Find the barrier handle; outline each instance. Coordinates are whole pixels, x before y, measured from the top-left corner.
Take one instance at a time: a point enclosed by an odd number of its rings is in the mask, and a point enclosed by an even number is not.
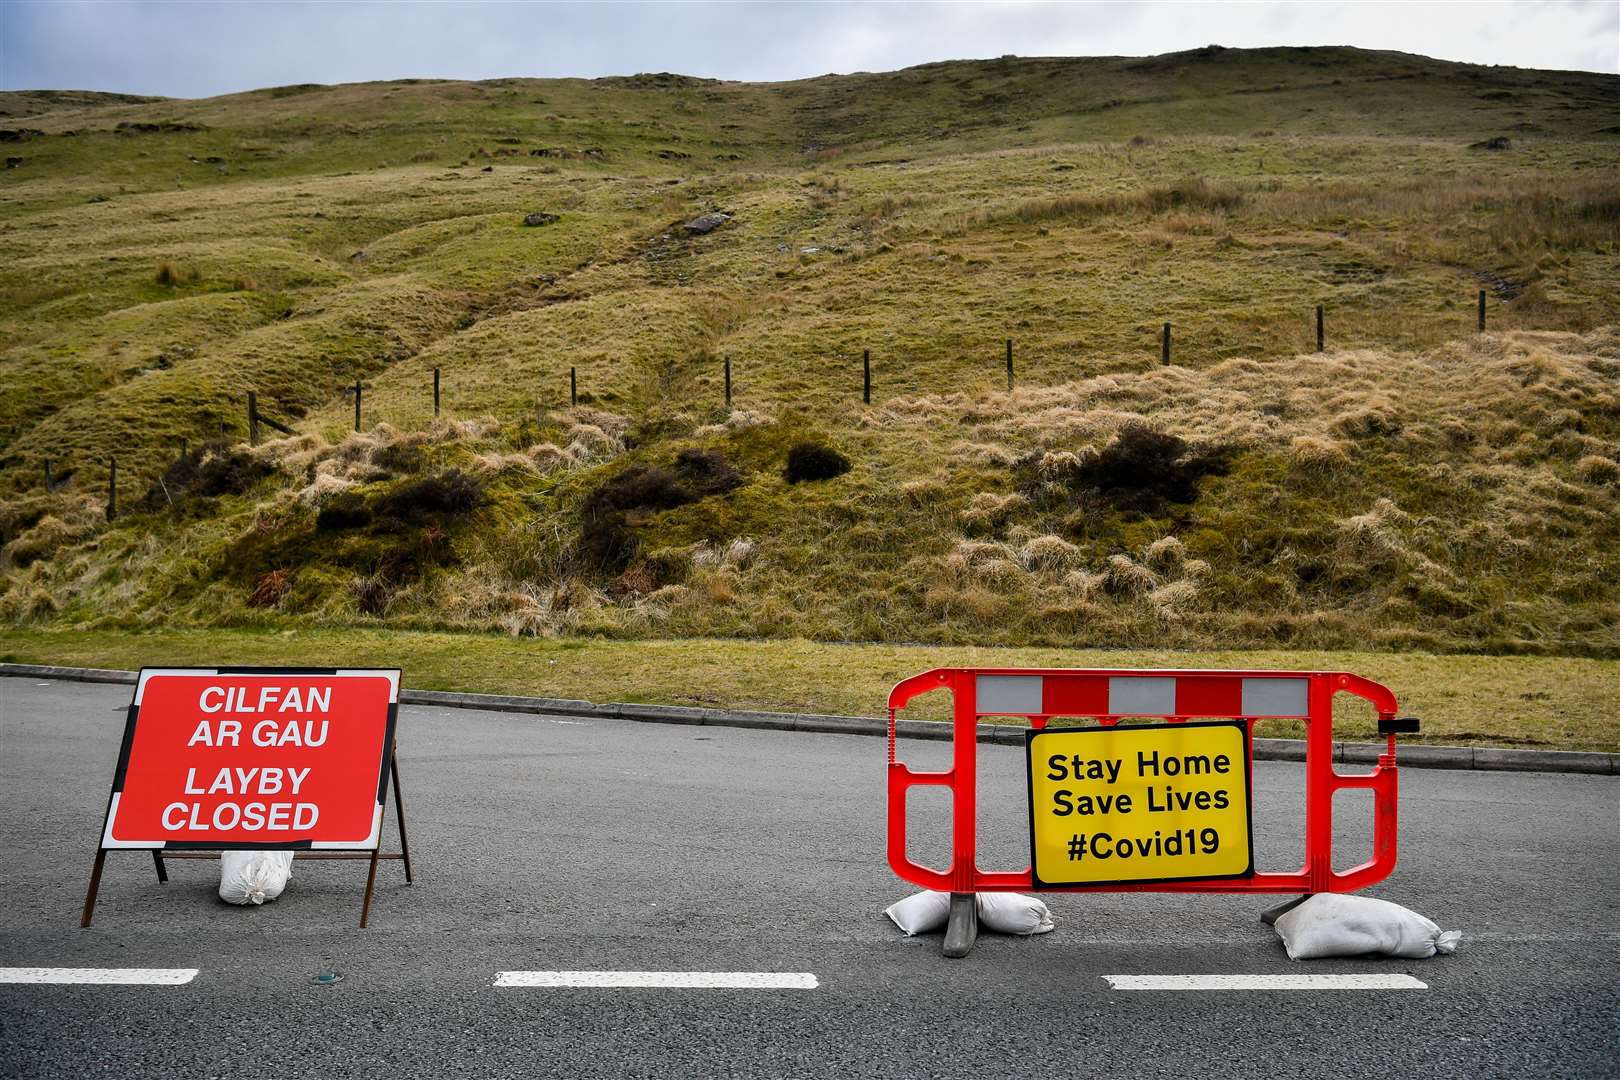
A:
[[[1398,709],[1395,695],[1387,687],[1370,679],[1354,674],[1341,672],[1334,675],[1332,679],[1334,692],[1343,691],[1362,698],[1373,704],[1381,720],[1386,717],[1394,717]]]
[[[891,716],[891,732],[895,713],[906,706],[913,698],[942,687],[951,687],[952,670],[935,668],[907,678],[898,683],[891,689],[887,703]]]

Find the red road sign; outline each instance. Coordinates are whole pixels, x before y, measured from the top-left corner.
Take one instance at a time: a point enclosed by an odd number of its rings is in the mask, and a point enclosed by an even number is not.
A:
[[[103,833],[103,848],[377,849],[397,714],[398,670],[222,669],[143,669],[130,708]]]

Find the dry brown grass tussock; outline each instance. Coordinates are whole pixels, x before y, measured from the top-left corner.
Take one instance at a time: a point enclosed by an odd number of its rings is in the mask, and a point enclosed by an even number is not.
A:
[[[1192,176],[1169,184],[1107,195],[1071,194],[1022,200],[1009,206],[987,208],[973,217],[975,223],[1011,223],[1034,224],[1053,221],[1086,220],[1106,216],[1137,213],[1162,214],[1168,211],[1230,211],[1242,205],[1245,195],[1229,184],[1211,182],[1200,176]]]

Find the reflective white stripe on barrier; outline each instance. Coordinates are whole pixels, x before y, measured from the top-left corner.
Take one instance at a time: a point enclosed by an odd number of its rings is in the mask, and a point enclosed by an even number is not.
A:
[[[1167,716],[1176,714],[1176,679],[1169,677],[1112,677],[1109,681],[1109,711],[1117,715],[1144,715]]]
[[[978,675],[976,679],[975,694],[978,710],[982,713],[1038,714],[1043,712],[1044,679],[1039,676],[1014,676]]]
[[[1101,696],[1095,701],[1097,714],[1130,717],[1161,717],[1215,714],[1199,706],[1200,697],[1206,702],[1210,675],[1191,676],[1195,683],[1204,684],[1204,695],[1193,689],[1193,701],[1178,701],[1182,676],[1107,676],[1106,707]],[[1070,715],[1070,711],[1060,704],[1049,704],[1047,677],[1040,675],[1004,675],[980,674],[975,677],[975,708],[978,715]],[[1231,716],[1297,718],[1309,716],[1309,679],[1294,677],[1244,677],[1226,698]],[[1074,686],[1077,680],[1072,676],[1054,676],[1057,687]],[[1080,675],[1079,679],[1095,678],[1100,684],[1101,676]]]
[[[1247,716],[1285,717],[1303,717],[1308,715],[1308,680],[1293,678],[1244,678],[1242,693],[1243,714]]]

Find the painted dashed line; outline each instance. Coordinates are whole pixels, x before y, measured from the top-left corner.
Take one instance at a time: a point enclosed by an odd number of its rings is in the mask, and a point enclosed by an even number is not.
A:
[[[819,983],[814,973],[774,972],[632,971],[503,971],[497,973],[493,985],[497,987],[522,988],[566,988],[741,989],[756,990],[789,989],[805,990],[818,988]]]
[[[1257,991],[1386,990],[1428,990],[1427,984],[1407,974],[1370,974],[1291,974],[1269,975],[1248,974],[1162,975],[1107,975],[1101,976],[1114,991],[1199,991],[1222,990]]]
[[[808,972],[596,971],[531,970],[497,972],[492,985],[499,988],[563,989],[689,989],[808,990],[821,986],[816,975]],[[1298,974],[1102,975],[1111,990],[1141,992],[1230,991],[1426,990],[1427,984],[1409,975],[1392,973]],[[0,984],[143,986],[179,986],[191,983],[200,971],[194,968],[108,968],[0,967]]]
[[[188,984],[196,977],[199,969],[125,968],[0,967],[0,984],[110,985],[131,985],[176,986]]]

